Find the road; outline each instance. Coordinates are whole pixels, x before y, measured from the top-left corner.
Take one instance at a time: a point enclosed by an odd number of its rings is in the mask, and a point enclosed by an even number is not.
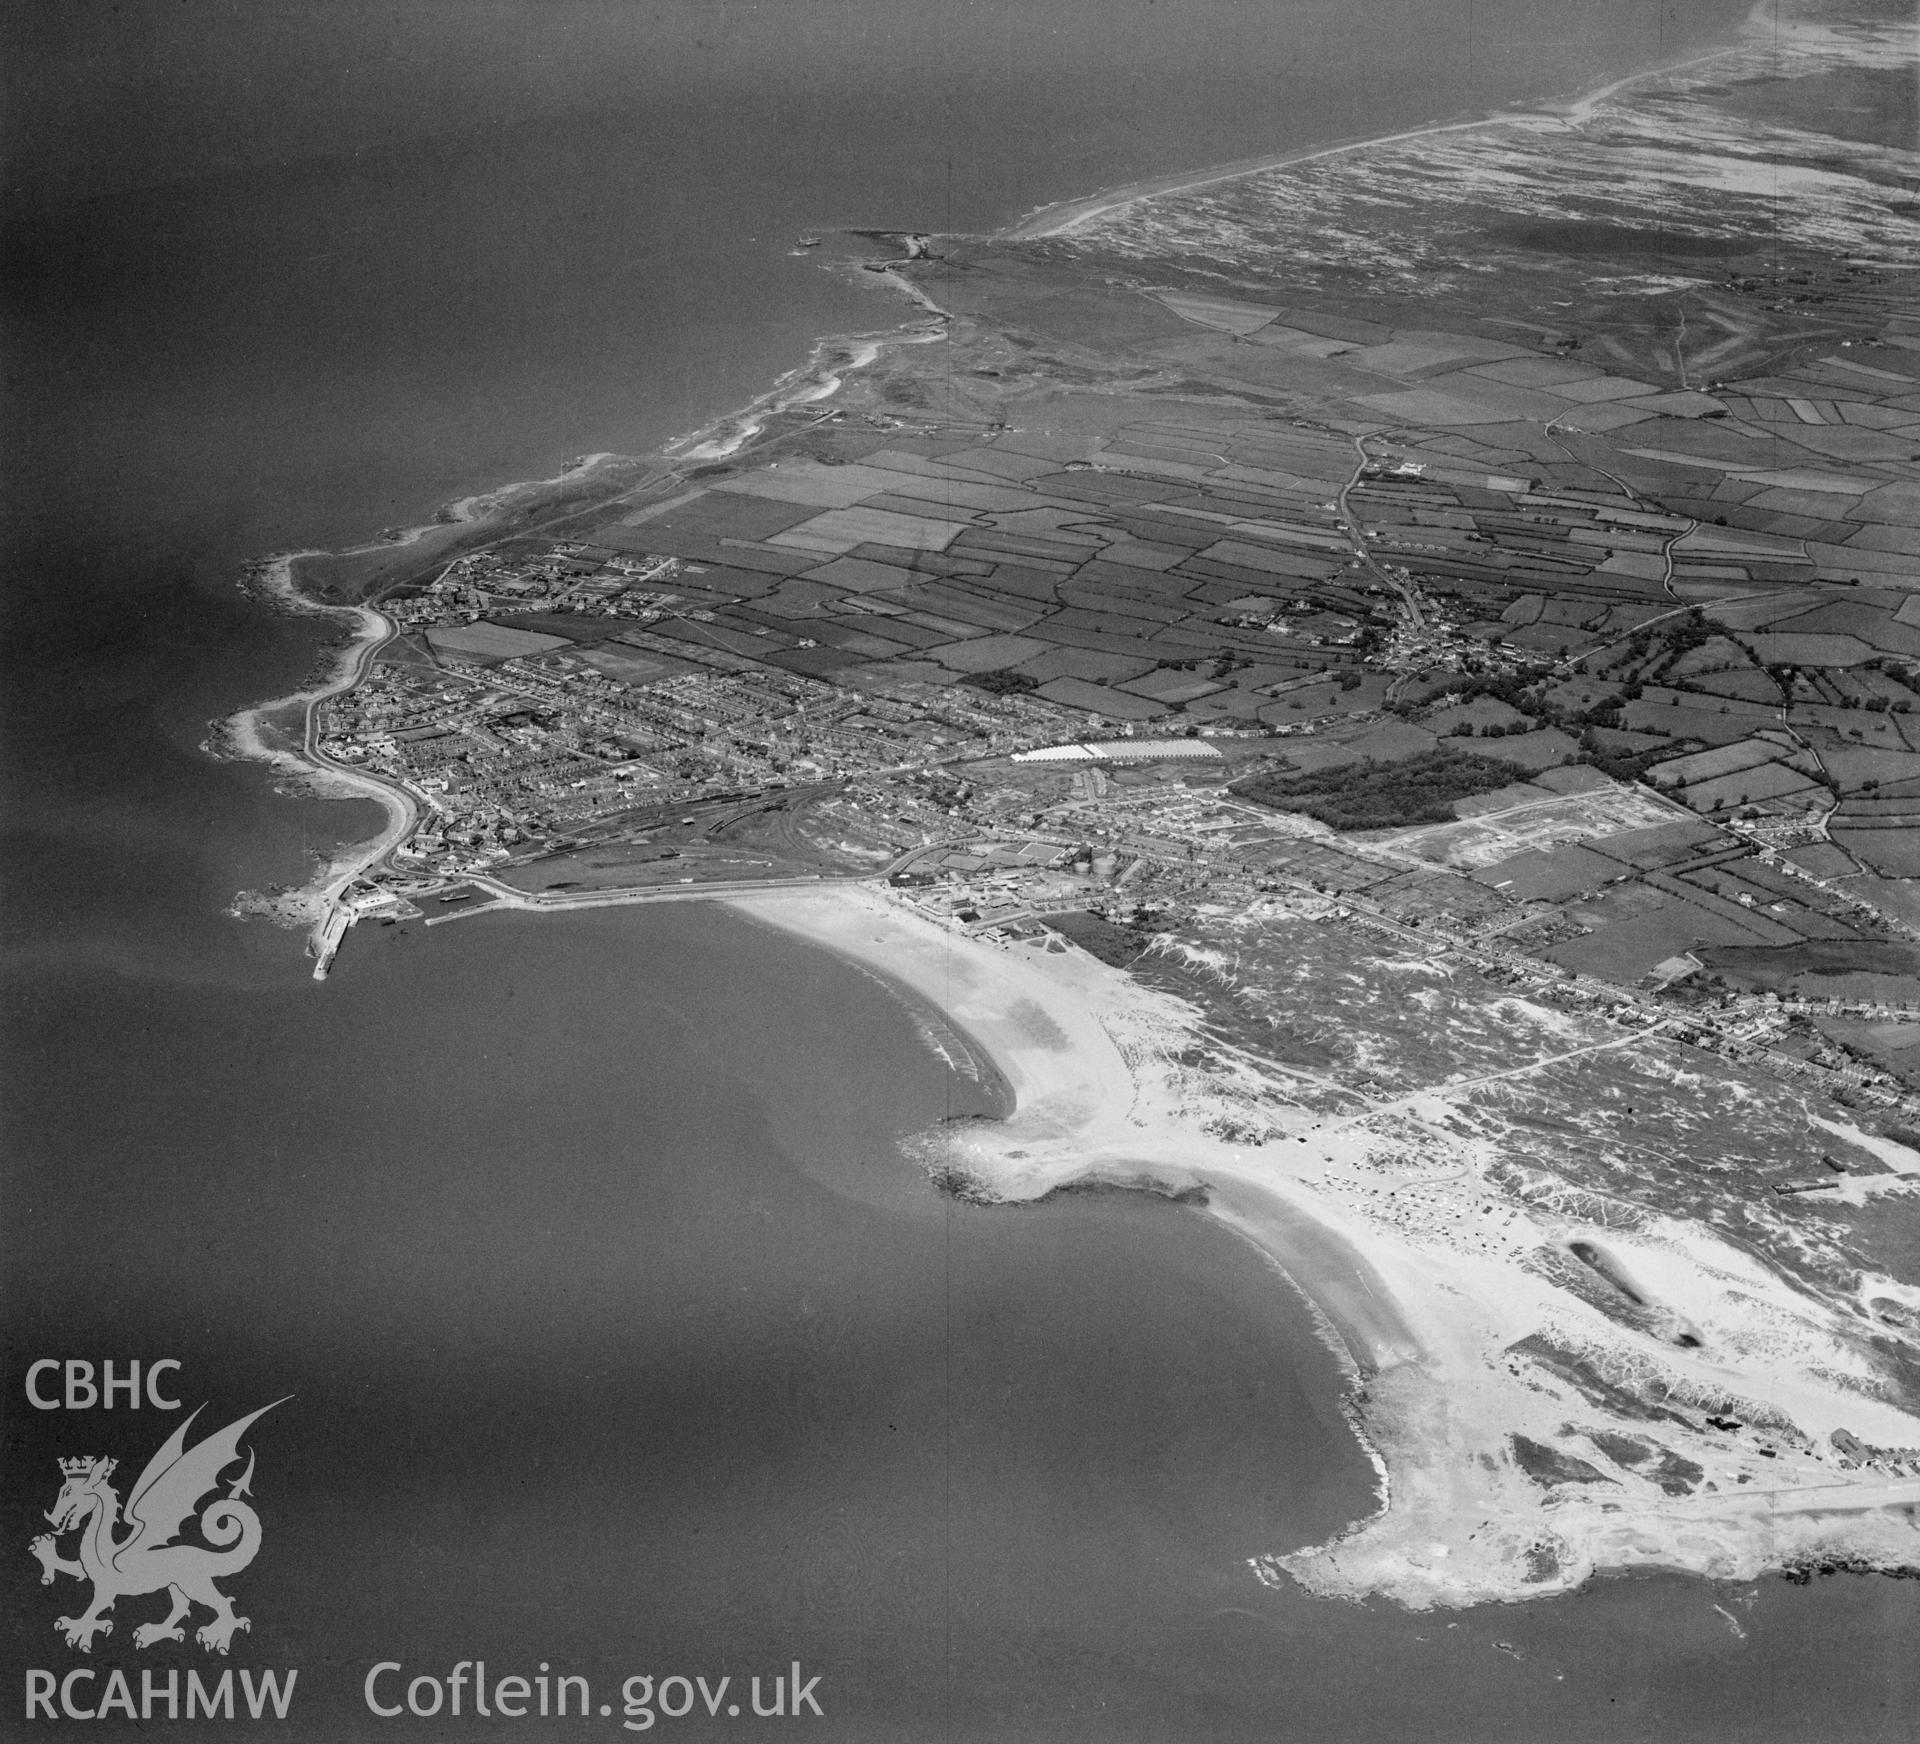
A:
[[[302,754],[309,762],[379,801],[388,811],[388,824],[379,835],[355,848],[347,859],[334,863],[318,893],[324,907],[309,939],[315,960],[314,979],[325,979],[351,920],[340,904],[341,894],[413,833],[419,818],[419,805],[408,792],[330,757],[320,748],[317,715],[321,703],[357,688],[378,655],[395,637],[399,626],[370,606],[350,608],[360,613],[367,635],[348,653],[333,683],[305,697]]]
[[[1920,1479],[1892,1479],[1880,1483],[1838,1482],[1830,1484],[1759,1489],[1747,1486],[1713,1496],[1702,1495],[1690,1499],[1686,1511],[1728,1509],[1749,1510],[1756,1501],[1766,1500],[1768,1513],[1811,1513],[1842,1512],[1893,1507],[1910,1507],[1920,1503]]]
[[[597,891],[528,893],[484,874],[467,874],[463,881],[494,893],[497,902],[462,912],[485,912],[504,907],[549,912],[660,901],[704,900],[728,896],[791,893],[873,882],[870,873],[835,876],[823,874],[797,878],[720,880],[642,887],[627,887]]]
[[[1358,517],[1349,506],[1349,493],[1360,484],[1368,466],[1378,463],[1366,450],[1367,436],[1354,436],[1352,442],[1360,458],[1355,471],[1338,493],[1337,512],[1358,557],[1371,574],[1398,593],[1414,629],[1423,632],[1427,627],[1417,595],[1413,589],[1373,557]]]
[[[1486,1084],[1528,1076],[1580,1057],[1623,1048],[1665,1034],[1663,1025],[1655,1025],[1646,1029],[1504,1070],[1445,1081],[1375,1105],[1364,1114],[1324,1123],[1315,1130],[1338,1129],[1361,1123],[1378,1116],[1397,1112],[1434,1097],[1448,1097]]]
[[[1736,604],[1752,597],[1749,593],[1685,603],[1642,621],[1631,631],[1573,657],[1569,665],[1576,671],[1587,661],[1598,655],[1623,646],[1635,636],[1657,624],[1696,611],[1706,612],[1717,606]],[[1666,546],[1669,584],[1672,571],[1672,547],[1674,540]],[[1683,532],[1674,536],[1675,540],[1685,536]]]

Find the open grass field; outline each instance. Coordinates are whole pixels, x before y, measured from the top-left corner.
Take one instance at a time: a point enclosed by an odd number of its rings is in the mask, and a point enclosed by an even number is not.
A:
[[[1920,831],[1908,826],[1882,829],[1839,828],[1831,831],[1832,839],[1857,860],[1878,874],[1894,879],[1920,879]]]
[[[1621,875],[1620,863],[1572,842],[1547,849],[1532,849],[1476,869],[1471,876],[1515,901],[1532,900],[1555,902],[1599,888]]]
[[[1813,778],[1783,764],[1770,762],[1711,779],[1690,784],[1678,791],[1685,804],[1703,812],[1715,811],[1804,793],[1825,803],[1826,791]]]
[[[1822,750],[1822,762],[1845,792],[1852,792],[1870,780],[1885,789],[1920,778],[1920,753],[1877,747],[1847,746]]]
[[[1778,684],[1765,672],[1752,667],[1696,674],[1687,680],[1689,687],[1712,697],[1733,698],[1767,704],[1777,704],[1783,699]]]
[[[440,627],[427,631],[427,639],[436,652],[472,661],[489,662],[566,648],[572,645],[565,637],[541,634],[482,621],[468,625]]]
[[[1070,709],[1092,712],[1125,721],[1153,719],[1168,712],[1165,705],[1075,677],[1060,677],[1041,684],[1034,694]]]
[[[1732,981],[1764,990],[1784,992],[1797,988],[1810,997],[1901,1002],[1920,999],[1920,947],[1883,939],[1810,940],[1801,944],[1775,947],[1719,946],[1699,953],[1708,966]]]
[[[1018,666],[1046,652],[1047,643],[1016,635],[988,635],[929,649],[932,658],[957,671],[972,673],[1002,670]]]
[[[1691,905],[1670,903],[1643,913],[1614,919],[1581,938],[1558,943],[1543,953],[1551,960],[1573,970],[1625,986],[1634,985],[1657,964],[1683,952],[1695,951],[1721,933],[1735,938],[1745,936]]]
[[[1750,738],[1727,745],[1673,759],[1653,766],[1650,775],[1661,786],[1682,786],[1726,775],[1774,760],[1782,754],[1782,747],[1770,740]]]
[[[1868,643],[1852,635],[1761,632],[1751,639],[1758,659],[1769,665],[1787,664],[1804,666],[1843,667],[1861,664],[1874,657],[1875,649]]]

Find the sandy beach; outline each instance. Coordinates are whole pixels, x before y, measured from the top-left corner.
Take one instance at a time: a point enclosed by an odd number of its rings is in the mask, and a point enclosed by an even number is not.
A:
[[[1379,1472],[1379,1510],[1326,1545],[1280,1554],[1248,1544],[1253,1573],[1340,1597],[1380,1594],[1419,1608],[1566,1592],[1598,1571],[1655,1565],[1736,1579],[1799,1559],[1844,1558],[1881,1566],[1920,1566],[1920,1419],[1902,1408],[1859,1323],[1700,1220],[1584,1194],[1556,1178],[1531,1195],[1501,1177],[1501,1139],[1463,1117],[1483,1087],[1619,1049],[1672,1052],[1666,1023],[1583,1030],[1520,998],[1534,1056],[1328,1116],[1300,1101],[1298,1077],[1203,1030],[1198,1011],[1079,950],[984,937],[930,919],[879,885],[840,883],[701,896],[841,954],[939,1014],[928,1043],[959,1069],[978,1052],[1006,1084],[1007,1116],[943,1128],[923,1141],[944,1182],[985,1202],[1027,1202],[1067,1186],[1100,1183],[1188,1197],[1257,1250],[1308,1303],[1347,1376],[1349,1418]],[[302,891],[322,959],[347,923],[339,893],[413,826],[412,800],[398,790],[326,763],[312,742],[313,703],[355,683],[392,629],[371,607],[325,607],[302,597],[288,559],[268,579],[295,608],[353,613],[360,633],[325,684],[237,718],[232,740],[248,753],[382,799],[389,827]],[[1567,105],[1421,127],[1147,182],[1035,213],[1010,235],[1062,236],[1140,201],[1359,150],[1494,125],[1577,127],[1612,93],[1641,80],[1744,52],[1736,47],[1621,78]],[[777,413],[824,403],[892,346],[936,343],[944,328],[928,324],[828,341],[751,405],[669,446],[656,486],[684,463],[736,459]],[[537,910],[683,898],[657,889],[542,900],[481,878],[503,906]],[[1849,1195],[1910,1190],[1920,1159],[1893,1145],[1891,1187],[1848,1184]],[[515,499],[515,488],[447,511],[463,526]],[[1631,1277],[1630,1313],[1604,1281]],[[1875,1450],[1877,1464],[1848,1455],[1857,1442]]]
[[[1039,239],[1069,235],[1113,213],[1149,199],[1188,192],[1288,167],[1430,135],[1481,128],[1512,117],[1489,116],[1429,125],[1385,135],[1360,137],[1330,144],[1259,156],[1185,173],[1135,182],[1079,199],[1050,205],[1022,219],[1004,233],[1009,239]]]
[[[323,968],[348,920],[337,901],[345,889],[414,830],[420,808],[403,789],[325,757],[314,740],[314,708],[325,699],[351,690],[395,632],[393,622],[368,606],[325,606],[300,592],[293,571],[305,552],[285,554],[266,563],[255,576],[254,587],[285,610],[352,624],[353,633],[321,680],[295,693],[238,711],[219,727],[221,753],[260,763],[302,783],[323,797],[372,800],[386,810],[386,823],[376,835],[346,849],[320,865],[306,886],[266,901],[242,896],[235,912],[267,912],[282,924],[310,930],[310,950]]]
[[[1200,1078],[1173,1057],[1197,1035],[1195,1012],[1091,957],[969,938],[926,919],[875,887],[730,898],[736,910],[803,936],[909,988],[991,1057],[1016,1099],[1011,1117],[946,1133],[949,1160],[985,1197],[1017,1202],[1077,1181],[1205,1191],[1208,1211],[1257,1247],[1310,1303],[1349,1376],[1348,1414],[1380,1473],[1381,1510],[1328,1544],[1274,1558],[1248,1546],[1254,1573],[1343,1597],[1383,1594],[1411,1607],[1458,1606],[1567,1591],[1598,1571],[1657,1566],[1740,1580],[1795,1560],[1846,1557],[1885,1567],[1920,1564],[1919,1483],[1836,1462],[1824,1441],[1839,1429],[1876,1445],[1920,1447],[1920,1421],[1883,1400],[1827,1312],[1738,1249],[1682,1221],[1656,1218],[1631,1235],[1499,1205],[1508,1227],[1489,1240],[1494,1200],[1480,1186],[1486,1148],[1448,1133],[1441,1093],[1420,1108],[1433,1141],[1417,1166],[1397,1152],[1389,1169],[1363,1122],[1325,1123],[1267,1099],[1253,1079]],[[1598,1243],[1691,1330],[1685,1344],[1619,1324],[1556,1284],[1531,1257],[1581,1238]],[[1522,1455],[1564,1440],[1570,1423],[1595,1436],[1590,1481],[1544,1483]],[[1766,1425],[1765,1446],[1704,1432],[1695,1416],[1718,1407]],[[1258,1104],[1266,1117],[1263,1143],[1219,1137]]]
[[[1747,36],[1764,28],[1774,16],[1773,0],[1758,0],[1742,26],[1742,41],[1724,49],[1648,67],[1566,99],[1543,102],[1537,106],[1424,125],[1387,134],[1357,137],[1129,183],[1076,200],[1053,203],[1027,215],[1003,233],[1009,239],[1041,239],[1069,235],[1135,204],[1163,196],[1181,194],[1282,169],[1421,138],[1503,125],[1547,122],[1567,126],[1583,126],[1609,97],[1645,80],[1718,61],[1744,51]]]

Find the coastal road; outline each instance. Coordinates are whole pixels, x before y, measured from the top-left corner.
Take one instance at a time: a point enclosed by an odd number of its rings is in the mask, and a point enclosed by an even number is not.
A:
[[[493,893],[495,900],[464,905],[426,919],[424,925],[432,927],[476,915],[507,911],[562,913],[576,910],[655,903],[723,900],[729,897],[790,894],[820,891],[848,884],[870,882],[865,874],[850,878],[813,877],[778,880],[689,881],[685,884],[551,895],[522,892],[482,874],[466,874],[462,881]]]
[[[398,624],[368,605],[348,608],[359,616],[363,635],[344,656],[331,684],[304,695],[302,754],[308,762],[380,802],[389,813],[386,829],[331,866],[317,893],[322,908],[310,938],[315,978],[324,980],[351,920],[339,901],[343,892],[412,834],[420,816],[417,802],[404,790],[334,759],[321,750],[316,717],[319,705],[331,697],[349,692],[362,682],[378,654],[397,636]]]
[[[800,878],[757,880],[719,880],[556,894],[526,892],[483,874],[465,874],[463,881],[494,893],[497,902],[464,911],[475,913],[507,908],[559,913],[573,909],[618,906],[647,902],[707,900],[738,896],[790,894],[872,883],[872,874],[860,873],[842,876],[818,875]]]

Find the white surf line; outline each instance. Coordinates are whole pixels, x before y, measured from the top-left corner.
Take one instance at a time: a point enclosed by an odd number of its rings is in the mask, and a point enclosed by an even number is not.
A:
[[[357,635],[339,654],[332,673],[325,682],[240,709],[225,721],[232,751],[249,760],[321,775],[328,781],[346,785],[385,804],[391,816],[408,815],[414,804],[402,790],[325,756],[315,742],[314,711],[319,703],[352,690],[361,682],[376,655],[393,637],[398,627],[382,613],[367,605],[335,606],[315,601],[298,589],[292,578],[293,565],[302,557],[328,554],[305,551],[278,556],[264,570],[260,586],[297,614],[357,620]],[[302,733],[299,748],[277,749],[266,741],[264,730],[268,718],[298,705],[302,710]]]
[[[1516,118],[1502,114],[1468,121],[1434,124],[1397,133],[1242,162],[1069,203],[1059,217],[1048,221],[1045,208],[1004,233],[1010,240],[1042,239],[1066,235],[1093,221],[1143,201],[1188,192],[1300,164],[1430,135],[1481,128]]]
[[[314,714],[319,703],[355,689],[365,678],[380,650],[397,635],[397,624],[368,604],[332,605],[303,593],[295,580],[294,567],[303,558],[364,556],[414,545],[438,533],[487,521],[516,493],[552,487],[625,457],[612,451],[596,451],[571,460],[550,476],[507,483],[445,504],[434,520],[338,550],[307,549],[280,554],[264,562],[255,573],[254,586],[297,615],[354,621],[358,628],[326,682],[240,708],[222,722],[229,753],[276,769],[311,776],[335,790],[326,797],[373,799],[387,810],[388,825],[373,838],[332,859],[297,895],[317,912],[308,944],[321,979],[351,919],[338,905],[341,893],[413,832],[421,808],[406,789],[328,757],[318,746]],[[271,718],[299,706],[303,714],[299,745],[282,749],[267,741],[266,728]]]
[[[1742,33],[1752,33],[1737,45],[1629,75],[1585,94],[1566,108],[1565,117],[1570,125],[1579,126],[1591,119],[1598,106],[1616,93],[1646,79],[1684,71],[1731,57],[1759,45],[1758,39],[1771,34],[1775,28],[1779,9],[1777,0],[1757,0],[1740,26]]]
[[[629,458],[616,451],[593,451],[567,463],[554,474],[538,478],[512,481],[461,497],[442,506],[435,519],[356,545],[329,552],[304,552],[297,555],[356,557],[409,546],[436,533],[486,520],[498,513],[506,498],[517,492],[533,491],[565,483],[606,464]]]
[[[388,812],[388,825],[373,838],[330,862],[299,895],[317,911],[308,941],[316,979],[324,979],[354,917],[340,902],[345,891],[413,833],[421,808],[409,791],[329,758],[318,746],[314,710],[324,699],[351,691],[364,679],[378,653],[397,633],[397,625],[370,606],[327,606],[302,593],[292,577],[297,558],[330,554],[307,550],[274,560],[262,584],[290,608],[303,614],[357,617],[361,630],[328,683],[238,711],[227,723],[236,750],[252,759],[313,773],[381,803]],[[945,337],[944,325],[897,332],[822,339],[805,365],[789,372],[751,405],[667,446],[663,452],[677,461],[724,458],[750,442],[776,412],[832,398],[844,385],[846,376],[875,362],[890,345],[933,343]],[[487,521],[514,492],[554,484],[622,456],[598,451],[569,464],[553,477],[509,484],[459,499],[442,510],[443,519],[345,550],[341,555],[361,555],[415,542],[448,525]],[[277,751],[266,743],[260,729],[267,716],[303,704],[303,730],[300,750]],[[603,906],[606,899],[559,903],[539,902],[504,885],[494,886],[500,899],[484,908],[517,907],[551,910],[567,906]],[[665,891],[637,891],[612,898],[615,902],[671,899]],[[850,356],[828,367],[826,360],[837,345],[850,348]],[[685,900],[694,893],[691,888],[673,892]]]
[[[1585,94],[1557,111],[1549,104],[1536,109],[1505,110],[1473,120],[1430,124],[1394,133],[1218,166],[1187,176],[1162,179],[1040,209],[1002,233],[1009,240],[1043,239],[1067,235],[1094,221],[1143,201],[1189,192],[1285,168],[1421,138],[1504,125],[1555,121],[1571,129],[1586,125],[1601,104],[1620,91],[1646,80],[1677,73],[1746,53],[1754,44],[1745,40],[1734,46],[1634,73]],[[1759,30],[1772,10],[1771,0],[1760,0],[1741,28]]]
[[[378,654],[396,635],[399,626],[370,606],[346,607],[362,620],[362,636],[344,655],[332,685],[305,694],[301,756],[312,766],[382,804],[387,812],[386,828],[333,861],[310,888],[322,907],[310,936],[315,979],[325,979],[340,942],[354,918],[340,901],[346,890],[412,834],[419,820],[419,806],[406,790],[332,759],[319,746],[315,710],[329,697],[346,694],[359,686]]]
[[[827,400],[840,393],[848,376],[871,367],[891,346],[934,343],[946,339],[944,311],[940,328],[910,327],[887,333],[831,336],[817,342],[807,362],[783,374],[771,388],[744,406],[687,435],[675,438],[662,450],[675,464],[722,461],[734,455],[761,433],[772,418],[782,412]],[[845,347],[847,356],[832,359],[832,352]]]

